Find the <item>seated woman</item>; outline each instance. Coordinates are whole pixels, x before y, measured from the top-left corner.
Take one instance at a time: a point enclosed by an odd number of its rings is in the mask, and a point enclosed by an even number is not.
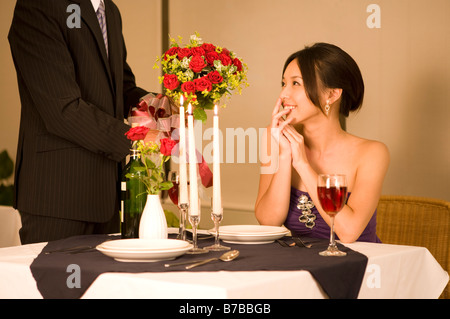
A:
[[[302,236],[329,239],[330,229],[330,218],[321,208],[317,193],[317,176],[322,173],[333,173],[346,174],[349,194],[347,203],[335,218],[334,229],[337,237],[344,243],[359,241],[379,242],[376,232],[376,209],[389,163],[389,151],[383,143],[355,136],[343,130],[339,120],[340,113],[346,117],[361,107],[364,94],[364,85],[360,70],[355,61],[345,52],[336,46],[324,43],[317,43],[293,54],[287,60],[283,70],[282,89],[272,114],[272,118],[267,134],[267,143],[262,144],[270,150],[278,131],[278,152],[271,153],[269,163],[262,163],[259,190],[255,206],[255,215],[261,225],[285,225],[292,233]],[[264,172],[264,166],[273,165],[275,161],[277,165],[276,171]]]

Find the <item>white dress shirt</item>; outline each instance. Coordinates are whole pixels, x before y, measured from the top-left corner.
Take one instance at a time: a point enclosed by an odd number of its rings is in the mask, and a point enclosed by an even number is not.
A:
[[[103,0],[91,0],[91,2],[94,8],[94,11],[97,12],[99,6],[101,1]]]

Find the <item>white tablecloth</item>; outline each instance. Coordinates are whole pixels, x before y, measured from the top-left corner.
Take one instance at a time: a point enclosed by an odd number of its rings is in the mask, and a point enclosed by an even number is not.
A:
[[[218,271],[220,272],[181,272],[129,274],[125,273],[106,273],[99,276],[85,293],[83,298],[162,298],[167,299],[184,298],[188,299],[203,298],[258,299],[323,298],[327,297],[308,271],[266,271],[232,272]],[[449,280],[449,276],[436,261],[426,248],[420,247],[380,244],[358,242],[347,246],[368,256],[368,263],[360,292],[359,298],[438,298]],[[45,243],[34,244],[0,249],[0,298],[42,298],[37,288],[29,266],[45,245]]]

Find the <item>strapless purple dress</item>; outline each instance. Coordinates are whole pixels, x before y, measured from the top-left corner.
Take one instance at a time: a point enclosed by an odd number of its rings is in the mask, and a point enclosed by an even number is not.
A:
[[[289,211],[284,224],[293,234],[303,237],[322,238],[329,239],[330,235],[330,228],[326,222],[324,221],[311,199],[308,193],[299,190],[291,186],[290,202]],[[377,212],[375,211],[367,226],[360,236],[357,241],[381,243],[380,239],[376,236],[376,218]],[[337,235],[334,238],[339,239]]]

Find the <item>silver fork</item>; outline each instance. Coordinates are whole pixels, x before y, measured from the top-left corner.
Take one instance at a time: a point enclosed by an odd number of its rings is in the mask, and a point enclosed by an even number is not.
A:
[[[95,248],[94,246],[74,246],[76,247],[72,247],[54,250],[45,252],[45,254],[60,253],[69,253],[73,254],[77,253],[91,250]]]
[[[301,239],[300,237],[292,237],[294,241],[297,246],[302,246],[306,248],[310,248],[313,246],[310,244],[304,243]]]
[[[291,246],[287,243],[284,241],[280,239],[275,240],[283,247],[293,247]]]

